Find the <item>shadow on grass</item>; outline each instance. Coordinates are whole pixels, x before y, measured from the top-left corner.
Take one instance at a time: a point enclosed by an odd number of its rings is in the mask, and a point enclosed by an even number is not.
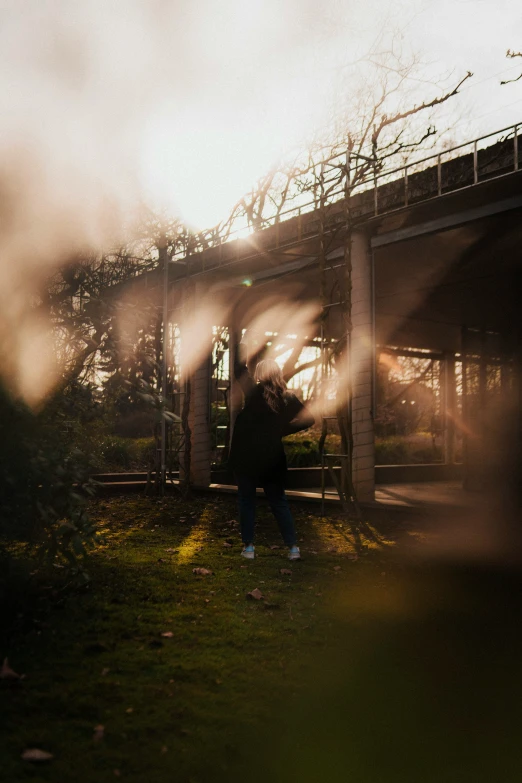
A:
[[[269,542],[278,535],[275,524],[260,517],[260,556],[251,564],[239,558],[241,546],[230,503],[201,501],[188,507],[174,502],[156,503],[141,498],[95,503],[93,510],[104,532],[104,542],[91,560],[92,585],[81,593],[71,593],[59,605],[48,597],[41,603],[31,625],[11,639],[8,651],[11,665],[28,679],[9,687],[8,700],[1,717],[4,771],[10,783],[27,779],[27,770],[19,757],[24,747],[38,746],[55,755],[52,764],[38,770],[42,781],[75,779],[79,783],[112,778],[114,769],[132,781],[199,780],[202,773],[220,779],[234,759],[248,768],[249,744],[307,678],[308,667],[334,632],[327,602],[319,598],[336,584],[329,554],[323,553],[282,572],[284,552],[270,549]],[[247,600],[247,593],[257,586],[262,590],[266,600]],[[207,566],[214,574],[202,577],[192,573],[195,566]],[[103,742],[93,741],[94,726],[104,726]],[[299,526],[307,536],[312,535],[313,525],[303,518]]]
[[[522,713],[522,674],[519,663],[522,652],[522,633],[519,619],[522,608],[522,575],[516,569],[459,563],[448,565],[427,561],[403,570],[392,583],[378,587],[371,578],[345,597],[339,608],[340,638],[317,666],[307,688],[297,696],[251,752],[259,761],[249,779],[251,783],[330,780],[353,780],[359,783],[487,783],[493,780],[518,783],[522,758],[519,729]],[[356,621],[346,620],[355,613]]]

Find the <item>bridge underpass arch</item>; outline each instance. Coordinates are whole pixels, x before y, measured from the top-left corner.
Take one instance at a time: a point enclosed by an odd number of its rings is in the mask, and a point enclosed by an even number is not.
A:
[[[451,365],[460,385],[460,398],[465,407],[476,380],[482,403],[488,396],[488,375],[499,377],[504,389],[518,361],[516,323],[520,234],[518,226],[522,209],[522,173],[518,169],[519,138],[515,127],[514,143],[505,139],[489,148],[486,162],[499,157],[500,167],[481,166],[481,150],[474,157],[472,184],[458,175],[467,158],[457,158],[424,170],[355,195],[353,205],[358,223],[354,244],[351,300],[354,341],[351,352],[362,370],[354,397],[354,446],[361,497],[372,500],[374,483],[374,422],[377,411],[377,358],[384,347],[389,352],[406,351],[424,367],[428,353],[437,365],[439,387],[445,386],[445,400],[439,399],[439,415],[446,429],[451,429],[451,411],[455,428],[459,413],[449,406]],[[225,311],[247,279],[255,283],[246,294],[263,308],[267,297],[260,291],[304,306],[319,299],[318,264],[321,242],[316,211],[275,223],[242,239],[235,238],[187,256],[173,258],[172,271],[166,274],[169,325],[177,328],[178,310],[194,310],[202,301],[223,302]],[[209,379],[212,351],[210,326],[206,355],[192,377],[193,463],[197,468],[194,484],[209,484],[212,440],[210,436],[212,393],[225,391],[225,375]],[[342,275],[344,249],[341,201],[334,203],[332,217],[333,245],[329,240],[328,264]],[[213,326],[224,329],[231,349],[233,333],[242,327],[235,318],[213,320]],[[441,463],[456,463],[454,439],[445,437]],[[158,269],[136,282],[162,290]],[[336,322],[335,301],[330,297],[332,333],[340,335],[343,325]],[[509,146],[511,159],[506,162],[503,156]],[[474,399],[467,412],[478,409]],[[480,361],[480,357],[491,358],[494,362]],[[422,183],[436,187],[421,188]]]
[[[440,458],[436,464],[392,470],[377,463],[376,482],[459,477],[469,487],[482,483],[486,460],[477,439],[465,434],[466,429],[481,430],[483,440],[488,428],[486,417],[499,408],[497,390],[501,391],[505,401],[518,382],[520,333],[516,330],[518,302],[520,298],[520,221],[522,206],[504,181],[502,195],[482,188],[482,204],[469,205],[469,193],[444,197],[430,207],[427,221],[425,205],[415,205],[402,214],[384,215],[357,235],[359,246],[353,260],[363,271],[356,272],[357,290],[352,293],[353,314],[375,368],[382,351],[412,356],[425,365],[427,358],[437,365],[438,380],[431,384],[431,390],[439,383],[438,415]],[[262,255],[254,262],[246,260],[225,271],[215,270],[204,276],[207,295],[232,299],[240,293],[242,304],[236,307],[234,321],[226,325],[230,336],[244,328],[246,312],[263,311],[272,302],[289,303],[301,307],[319,300],[317,249],[308,244],[300,255],[297,248],[293,260],[271,260]],[[360,429],[366,441],[360,445],[361,481],[367,482],[365,499],[372,499],[374,482],[373,428],[378,409],[376,371],[360,399]],[[343,264],[341,246],[330,255],[331,277]],[[333,331],[339,336],[343,326],[332,309]],[[200,393],[208,382],[201,376]],[[199,411],[206,406],[199,395]],[[245,278],[254,285],[244,287]],[[202,456],[201,465],[210,458]],[[206,426],[201,413],[201,427]]]
[[[410,230],[382,232],[373,236],[373,262],[376,358],[376,434],[379,438],[378,414],[384,400],[379,398],[379,379],[385,357],[410,356],[425,364],[430,361],[438,366],[438,379],[430,391],[437,398],[440,447],[438,463],[431,468],[377,468],[377,481],[406,481],[421,477],[460,480],[466,488],[475,489],[490,485],[507,466],[506,462],[520,436],[520,398],[521,336],[518,311],[522,287],[520,250],[522,237],[522,209],[514,202],[505,201],[505,211],[491,210],[493,214],[468,214],[468,219],[459,220],[456,209],[454,225],[433,230],[437,220],[412,225]],[[404,384],[404,398],[408,403],[408,384]]]

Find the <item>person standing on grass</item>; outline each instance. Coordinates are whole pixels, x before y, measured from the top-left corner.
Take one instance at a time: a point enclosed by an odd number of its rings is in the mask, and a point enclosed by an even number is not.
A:
[[[237,480],[241,534],[244,546],[242,556],[252,560],[255,556],[254,539],[255,519],[256,487],[262,487],[275,517],[285,544],[289,547],[289,560],[300,560],[300,552],[297,542],[294,522],[284,489],[287,467],[282,437],[311,427],[315,420],[295,395],[288,391],[281,369],[274,360],[266,359],[257,364],[253,379],[240,353],[246,345],[243,341],[239,347],[234,364],[234,373],[243,391],[245,398],[244,407],[237,417],[233,432],[229,461]]]

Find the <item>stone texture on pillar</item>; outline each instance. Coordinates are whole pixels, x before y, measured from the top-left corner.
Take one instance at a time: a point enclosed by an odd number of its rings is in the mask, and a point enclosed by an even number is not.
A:
[[[374,431],[372,405],[373,345],[372,332],[373,326],[372,303],[371,254],[368,238],[361,232],[355,232],[352,237],[352,329],[351,352],[353,433],[353,481],[358,500],[364,502],[374,500],[375,486],[375,462]]]
[[[444,406],[443,413],[444,435],[445,462],[452,465],[455,461],[455,424],[457,416],[457,395],[455,365],[455,359],[454,355],[446,355],[443,361],[444,373],[444,389],[443,400]]]
[[[211,445],[209,416],[210,360],[208,356],[194,372],[191,379],[191,400],[189,414],[189,424],[191,431],[191,483],[196,486],[209,486],[211,479]]]
[[[211,444],[210,421],[210,383],[212,340],[212,331],[210,325],[205,339],[206,345],[206,351],[190,376],[190,400],[188,421],[191,433],[191,450],[190,481],[194,486],[207,487],[211,481]],[[196,284],[190,291],[185,294],[185,306],[188,312],[194,311],[199,297],[200,302],[204,292],[200,285]],[[191,356],[190,331],[186,336],[182,325],[181,332],[181,340],[182,368],[184,355]],[[184,448],[180,454],[180,478],[184,477],[183,465],[184,461]]]

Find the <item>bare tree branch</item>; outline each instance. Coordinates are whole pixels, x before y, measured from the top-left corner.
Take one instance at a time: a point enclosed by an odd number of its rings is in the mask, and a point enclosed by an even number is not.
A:
[[[379,124],[375,126],[372,138],[372,143],[376,146],[380,134],[384,128],[428,109],[432,108],[445,102],[457,94],[460,88],[467,80],[473,76],[472,72],[468,71],[465,77],[463,77],[453,90],[444,94],[444,95],[415,106],[404,112],[400,112],[390,117],[384,115]]]

